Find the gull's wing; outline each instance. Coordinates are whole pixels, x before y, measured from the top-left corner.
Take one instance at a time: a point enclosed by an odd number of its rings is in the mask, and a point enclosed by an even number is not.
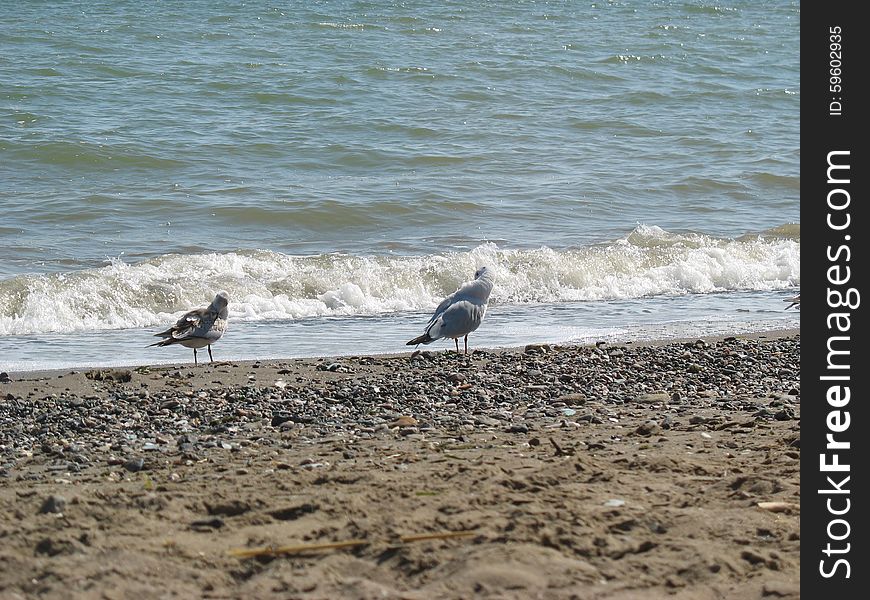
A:
[[[435,310],[427,325],[433,323],[438,317],[442,315],[447,308],[454,302],[457,295],[458,291],[451,294],[444,299],[438,306]]]
[[[428,335],[433,338],[440,338],[445,337],[454,338],[463,336],[477,329],[482,321],[486,310],[486,305],[465,300],[457,300],[449,305],[434,321],[427,330]]]
[[[479,301],[478,296],[480,286],[477,280],[467,282],[454,292],[445,298],[437,307],[429,321],[429,325],[433,322],[452,305],[462,301],[469,301],[476,303]],[[483,302],[487,301],[483,298]]]
[[[200,308],[189,311],[179,318],[173,326],[162,332],[155,334],[156,337],[179,339],[190,337],[196,337],[196,332],[200,330],[205,323],[208,312],[208,308]]]

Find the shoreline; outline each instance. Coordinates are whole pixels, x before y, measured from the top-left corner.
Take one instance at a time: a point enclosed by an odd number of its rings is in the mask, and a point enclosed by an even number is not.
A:
[[[0,385],[0,596],[57,598],[138,597],[357,599],[556,598],[594,600],[800,597],[800,331],[781,330],[714,339],[575,346],[537,345],[457,356],[452,352],[225,363],[53,372]],[[294,545],[295,553],[277,554],[269,549]]]
[[[11,380],[23,381],[29,379],[58,377],[73,371],[80,372],[103,370],[133,370],[147,367],[156,369],[173,368],[195,368],[194,362],[167,361],[158,363],[84,366],[73,366],[61,368],[5,371]],[[782,328],[746,333],[706,336],[665,338],[635,341],[604,341],[609,346],[625,345],[634,347],[657,346],[695,341],[700,338],[710,342],[718,342],[730,337],[735,337],[743,339],[776,338],[799,335],[800,328]],[[416,351],[411,349],[406,352],[400,352],[365,354],[330,355],[307,357],[271,357],[230,361],[217,360],[214,364],[231,364],[247,367],[259,363],[268,362],[285,363],[292,362],[309,363],[364,358],[389,359],[394,358],[409,357]],[[598,343],[558,343],[541,342],[503,347],[477,347],[473,349],[491,353],[502,353],[521,352],[525,347],[538,345],[561,347],[593,347]],[[422,345],[416,350],[432,353],[455,353],[451,347],[429,347]],[[209,363],[201,361],[197,367],[208,367]]]

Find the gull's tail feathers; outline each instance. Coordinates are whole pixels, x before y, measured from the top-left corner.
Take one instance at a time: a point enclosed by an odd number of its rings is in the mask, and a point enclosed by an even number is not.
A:
[[[175,338],[168,337],[170,338],[163,339],[157,342],[148,345],[147,347],[160,346],[166,346],[171,345],[179,341]]]
[[[407,342],[406,345],[411,345],[428,344],[436,340],[430,337],[428,332],[427,332]]]

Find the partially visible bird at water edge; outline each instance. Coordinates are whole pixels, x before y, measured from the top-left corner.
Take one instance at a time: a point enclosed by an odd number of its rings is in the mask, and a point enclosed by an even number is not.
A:
[[[197,348],[207,347],[210,360],[214,363],[211,349],[211,345],[218,341],[226,331],[228,324],[228,294],[222,291],[217,294],[209,306],[192,310],[183,315],[172,327],[154,335],[165,339],[148,346],[167,346],[177,344],[193,349],[195,364],[197,364]]]
[[[787,310],[793,307],[800,311],[800,294],[790,298],[784,299],[785,302],[790,302],[790,303],[785,310]]]
[[[468,335],[479,327],[485,316],[488,300],[494,284],[494,276],[487,267],[482,267],[476,271],[473,280],[464,284],[455,292],[444,299],[439,305],[430,319],[423,334],[407,342],[406,345],[430,344],[436,340],[444,338],[454,338],[457,353],[459,353],[458,339],[464,336],[465,354],[468,354]]]

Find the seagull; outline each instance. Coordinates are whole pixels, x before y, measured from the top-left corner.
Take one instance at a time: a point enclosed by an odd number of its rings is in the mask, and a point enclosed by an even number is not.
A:
[[[790,302],[789,306],[787,306],[785,310],[787,310],[795,306],[797,310],[800,310],[800,294],[790,298],[784,299],[785,302]]]
[[[228,312],[227,308],[229,300],[226,292],[220,291],[215,297],[211,304],[207,307],[194,309],[186,313],[170,328],[154,335],[165,339],[148,346],[166,346],[177,344],[193,349],[195,362],[197,365],[197,349],[207,346],[210,359],[214,363],[211,349],[211,345],[220,339],[228,327]]]
[[[479,327],[485,315],[488,300],[494,284],[494,277],[487,267],[482,267],[476,271],[473,281],[467,282],[441,302],[430,319],[423,334],[407,342],[406,345],[428,344],[438,339],[445,338],[453,338],[456,345],[456,350],[459,354],[458,338],[464,336],[465,348],[465,354],[468,354],[468,335]]]

